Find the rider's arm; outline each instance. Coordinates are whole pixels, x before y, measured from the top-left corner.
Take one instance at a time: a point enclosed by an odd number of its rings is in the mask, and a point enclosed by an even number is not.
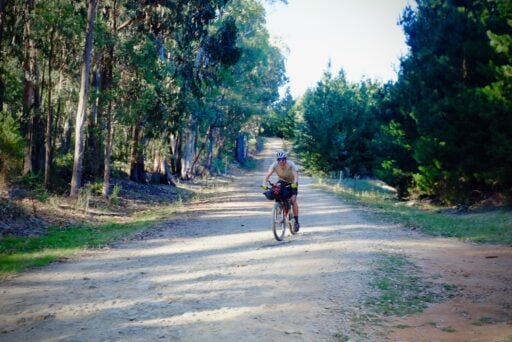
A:
[[[267,185],[267,183],[271,175],[274,173],[276,165],[276,162],[275,162],[271,164],[266,175],[265,176],[262,185],[262,187],[266,187]]]
[[[266,175],[263,180],[262,184],[264,187],[267,183],[270,177],[274,171],[273,167],[272,169],[269,169],[268,173]]]

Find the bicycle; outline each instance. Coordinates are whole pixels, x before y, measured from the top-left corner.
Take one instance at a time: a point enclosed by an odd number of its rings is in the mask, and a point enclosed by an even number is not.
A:
[[[268,181],[270,188],[274,193],[275,201],[272,211],[272,226],[274,237],[279,241],[283,241],[286,231],[286,227],[288,227],[291,234],[294,235],[298,233],[294,231],[294,226],[295,220],[293,215],[292,206],[290,199],[281,197],[280,194],[285,188],[291,192],[291,184],[282,182],[279,184],[275,184]],[[284,189],[277,190],[278,186]]]

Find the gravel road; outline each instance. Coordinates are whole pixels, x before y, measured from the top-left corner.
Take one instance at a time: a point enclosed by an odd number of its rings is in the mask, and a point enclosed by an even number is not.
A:
[[[165,222],[142,240],[119,243],[107,249],[86,252],[72,260],[29,271],[0,284],[0,341],[339,341],[351,334],[349,313],[359,307],[361,299],[366,295],[371,262],[383,252],[401,252],[403,247],[424,238],[413,232],[367,221],[358,208],[347,205],[334,197],[314,189],[307,178],[301,178],[299,193],[301,232],[281,242],[275,241],[270,228],[272,202],[265,200],[258,187],[264,175],[262,170],[235,177],[236,189],[211,202],[191,205],[181,214]],[[271,140],[260,157],[267,168],[273,150],[279,147],[280,140]]]

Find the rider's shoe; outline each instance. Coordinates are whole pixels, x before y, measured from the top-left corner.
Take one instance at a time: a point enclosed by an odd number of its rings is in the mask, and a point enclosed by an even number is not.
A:
[[[299,232],[300,226],[299,222],[295,221],[294,226],[294,232]]]

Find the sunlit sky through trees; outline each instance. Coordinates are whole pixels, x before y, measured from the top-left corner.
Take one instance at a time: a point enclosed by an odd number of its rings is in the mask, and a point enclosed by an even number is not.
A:
[[[287,74],[290,80],[289,86],[293,97],[301,96],[307,88],[312,87],[320,80],[330,59],[333,73],[337,73],[342,67],[349,82],[358,82],[364,78],[376,79],[381,81],[396,80],[400,57],[407,53],[404,34],[397,22],[407,4],[414,4],[414,0],[289,0],[287,5],[280,2],[270,5],[264,2],[267,13],[267,26],[273,38],[277,40],[277,45],[287,47],[286,58]]]

